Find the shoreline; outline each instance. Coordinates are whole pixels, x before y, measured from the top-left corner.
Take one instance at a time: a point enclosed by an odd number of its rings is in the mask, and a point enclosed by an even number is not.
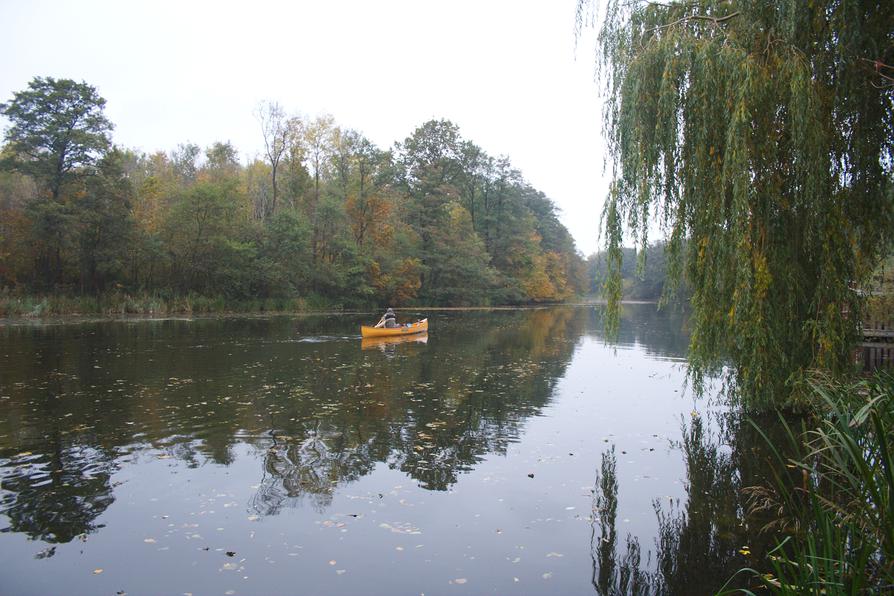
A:
[[[374,307],[368,309],[356,308],[342,309],[338,308],[272,309],[245,309],[202,311],[142,312],[114,312],[114,308],[104,312],[70,312],[64,313],[5,315],[0,317],[0,327],[11,326],[108,322],[188,321],[205,319],[291,317],[347,315],[356,315],[377,312],[382,307]],[[606,300],[582,301],[578,300],[573,302],[518,305],[473,306],[420,306],[394,307],[395,312],[421,312],[502,311],[533,310],[560,307],[606,306]],[[622,300],[621,305],[634,305],[659,304],[656,300]]]

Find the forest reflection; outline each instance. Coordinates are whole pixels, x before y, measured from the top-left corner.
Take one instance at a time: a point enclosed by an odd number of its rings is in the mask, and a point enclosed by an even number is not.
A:
[[[746,487],[770,485],[765,464],[770,456],[767,445],[757,428],[772,435],[783,432],[770,417],[749,420],[729,412],[714,412],[708,420],[697,414],[684,423],[679,447],[683,454],[686,468],[686,496],[683,501],[654,498],[653,508],[658,524],[658,533],[652,545],[641,546],[637,537],[627,534],[622,549],[619,545],[617,526],[618,481],[617,476],[617,459],[613,448],[604,452],[594,490],[591,541],[592,583],[596,593],[605,596],[652,594],[715,594],[720,586],[718,578],[733,578],[727,589],[747,588],[749,577],[745,575],[733,577],[739,569],[762,560],[773,544],[774,537],[761,530],[767,520],[749,514]]]
[[[236,444],[247,444],[259,453],[261,483],[250,507],[267,516],[305,500],[324,510],[338,487],[369,473],[380,462],[403,472],[429,490],[445,490],[488,453],[500,453],[520,435],[522,423],[549,402],[555,382],[560,378],[592,313],[579,309],[541,309],[440,317],[436,341],[386,346],[364,351],[355,335],[358,321],[346,317],[180,320],[0,328],[0,341],[9,355],[0,373],[5,416],[0,421],[0,506],[11,522],[5,529],[52,542],[66,542],[97,529],[95,521],[114,500],[112,474],[135,455],[148,450],[195,467],[208,463],[230,465]]]
[[[549,405],[582,337],[601,337],[601,312],[592,308],[549,308],[545,309],[435,314],[431,316],[433,333],[426,341],[362,348],[355,332],[362,317],[252,318],[154,321],[0,328],[0,341],[9,354],[0,373],[5,415],[0,422],[0,506],[10,522],[3,532],[21,532],[49,543],[65,543],[100,529],[99,517],[115,501],[114,473],[140,458],[167,458],[193,469],[209,464],[230,466],[244,447],[250,449],[258,463],[255,492],[246,505],[255,515],[270,516],[303,504],[323,512],[341,488],[369,474],[380,464],[399,471],[428,491],[446,491],[487,455],[502,454],[523,435],[525,422]],[[656,568],[635,537],[626,537],[620,550],[612,509],[611,458],[602,463],[599,524],[595,526],[593,586],[602,594],[672,591],[708,564],[722,568],[737,555],[742,467],[750,465],[748,454],[718,450],[699,421],[693,419],[680,446],[687,460],[690,502],[678,507],[655,502],[661,526]],[[678,359],[684,356],[686,337],[681,315],[654,315],[654,305],[627,307],[619,338],[620,346],[643,346],[653,356]]]

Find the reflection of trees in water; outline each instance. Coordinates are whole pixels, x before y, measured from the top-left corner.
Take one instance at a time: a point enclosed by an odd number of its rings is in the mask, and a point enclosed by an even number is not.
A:
[[[590,545],[590,552],[592,560],[592,573],[591,582],[597,593],[604,596],[648,594],[652,592],[654,576],[641,568],[641,553],[638,538],[627,534],[625,552],[620,558],[617,549],[617,524],[618,483],[616,473],[616,459],[614,446],[610,451],[603,453],[600,473],[598,475],[593,500]]]
[[[3,382],[8,416],[0,422],[0,436],[17,437],[14,445],[0,438],[0,453],[32,452],[34,464],[21,468],[17,459],[0,460],[4,477],[1,509],[11,518],[10,530],[61,543],[96,528],[96,519],[113,500],[111,485],[115,448],[139,440],[194,468],[210,461],[227,466],[234,458],[233,446],[241,441],[262,449],[262,483],[250,504],[258,513],[273,514],[306,498],[318,509],[327,507],[337,486],[366,475],[380,462],[402,471],[427,489],[444,490],[489,453],[501,453],[519,437],[523,423],[547,404],[589,320],[585,309],[542,309],[488,313],[466,313],[434,320],[438,335],[427,344],[399,345],[389,359],[377,350],[362,352],[356,342],[337,341],[297,344],[292,322],[279,320],[165,321],[135,325],[99,324],[1,330],[0,335],[13,346]],[[301,331],[333,333],[332,320],[321,326],[300,319]],[[355,321],[339,319],[336,334],[356,332]]]
[[[642,347],[647,354],[664,358],[686,358],[689,343],[688,320],[688,313],[678,305],[670,305],[660,308],[655,304],[648,303],[644,304],[622,304],[620,325],[617,336],[613,342],[622,345],[637,345]],[[590,329],[592,334],[601,339],[605,338],[603,321],[604,307],[598,306],[590,310]]]
[[[718,587],[712,582],[729,575],[737,558],[737,550],[742,545],[743,533],[738,523],[744,515],[741,499],[741,478],[731,453],[707,429],[702,417],[696,416],[684,431],[681,443],[687,474],[686,501],[682,508],[668,503],[668,510],[664,511],[661,503],[656,501],[655,508],[659,523],[659,535],[657,549],[662,592],[670,594],[688,593],[710,593]]]
[[[679,446],[683,453],[686,466],[686,499],[684,503],[669,503],[656,499],[653,504],[658,523],[654,561],[650,552],[643,564],[637,537],[627,534],[625,552],[620,552],[617,545],[616,515],[618,486],[614,449],[603,454],[594,496],[591,554],[593,562],[593,586],[599,595],[676,594],[712,594],[737,570],[749,563],[739,552],[743,545],[749,545],[755,559],[761,559],[771,545],[771,537],[757,532],[763,520],[745,520],[746,508],[742,488],[765,481],[761,462],[765,461],[761,440],[751,424],[732,414],[718,415],[719,432],[709,432],[702,417],[694,417],[684,431]]]
[[[114,501],[110,479],[115,467],[111,457],[100,449],[88,446],[64,443],[56,433],[50,440],[47,451],[39,453],[23,453],[12,456],[0,469],[2,476],[2,489],[0,499],[3,513],[9,517],[10,526],[1,531],[24,532],[31,537],[54,543],[65,543],[82,534],[90,533],[100,527],[95,521]]]
[[[311,411],[287,409],[277,413],[276,420],[297,420],[277,423],[276,438],[266,449],[263,480],[250,505],[259,513],[275,513],[308,497],[318,510],[327,507],[337,486],[368,474],[379,461],[400,470],[429,490],[446,490],[488,453],[502,453],[519,436],[522,423],[548,403],[555,384],[563,373],[586,320],[582,311],[569,308],[522,312],[494,321],[471,316],[464,326],[442,328],[439,339],[447,349],[446,354],[409,344],[395,347],[409,349],[399,369],[357,369],[338,386],[325,376],[314,377],[302,404],[315,404]],[[319,396],[333,395],[348,386],[359,389],[351,397],[331,402],[317,401]],[[471,337],[467,332],[472,326],[477,332]]]
[[[93,350],[87,350],[64,354],[56,346],[58,330],[52,329],[43,351],[31,350],[27,342],[20,343],[13,338],[12,348],[7,355],[9,369],[5,370],[0,385],[6,397],[3,402],[4,416],[0,419],[1,435],[16,438],[16,446],[0,441],[0,511],[9,518],[9,526],[1,531],[24,532],[31,537],[54,543],[68,543],[77,536],[95,531],[100,525],[95,521],[114,501],[111,478],[116,469],[112,445],[118,444],[114,435],[120,428],[94,426],[71,414],[69,400],[84,388],[79,376],[71,371],[93,370]],[[18,378],[42,378],[36,391],[30,391]],[[94,413],[103,409],[90,399],[83,402],[86,409]],[[53,556],[50,548],[45,556]],[[15,371],[15,380],[8,371]]]
[[[1,329],[0,338],[12,348],[3,375],[5,417],[0,422],[0,439],[0,454],[30,451],[42,461],[58,461],[51,483],[43,484],[41,473],[0,461],[5,476],[2,507],[21,531],[62,541],[94,528],[94,521],[111,501],[110,479],[116,447],[136,442],[162,449],[191,468],[210,462],[228,466],[240,441],[256,446],[263,453],[262,484],[251,504],[259,512],[274,513],[308,496],[315,507],[326,508],[336,486],[368,474],[378,462],[400,470],[429,490],[445,490],[490,453],[502,453],[519,437],[526,420],[548,404],[581,335],[594,327],[594,309],[546,308],[542,309],[434,315],[428,344],[397,345],[390,359],[377,350],[361,351],[357,341],[350,339],[361,319],[241,319],[151,322],[136,324],[101,324]],[[298,343],[313,333],[328,333],[326,342]],[[55,445],[48,437],[63,437]]]
[[[369,442],[345,448],[342,432],[324,431],[317,422],[314,429],[309,430],[302,438],[290,437],[274,437],[263,458],[263,476],[259,488],[250,501],[250,508],[261,515],[275,515],[283,508],[295,506],[304,499],[309,499],[315,509],[322,512],[330,505],[335,490],[339,484],[350,482],[371,471],[375,464],[370,452],[373,446]]]

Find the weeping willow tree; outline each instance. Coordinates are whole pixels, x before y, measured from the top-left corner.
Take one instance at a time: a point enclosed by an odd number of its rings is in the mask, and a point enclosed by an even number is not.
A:
[[[660,227],[668,239],[670,271],[674,280],[686,276],[694,292],[690,363],[696,384],[720,362],[729,362],[731,385],[747,406],[762,407],[788,398],[793,379],[811,367],[840,372],[847,367],[863,304],[859,289],[890,244],[892,226],[892,154],[894,111],[894,2],[847,0],[708,0],[664,3],[629,0],[608,0],[598,43],[599,70],[605,85],[604,123],[614,177],[602,220],[612,274],[606,288],[612,314],[619,309],[621,245],[627,233],[644,248],[650,228]],[[590,0],[579,0],[579,18],[593,8]]]

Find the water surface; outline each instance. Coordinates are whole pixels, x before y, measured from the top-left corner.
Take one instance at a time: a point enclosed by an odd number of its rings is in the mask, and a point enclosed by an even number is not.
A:
[[[748,561],[740,552],[744,534],[740,486],[758,473],[750,440],[726,420],[723,408],[711,407],[684,391],[686,330],[680,313],[656,313],[652,304],[626,307],[618,345],[605,344],[599,310],[589,307],[428,314],[431,332],[419,341],[361,343],[358,326],[375,314],[107,322],[0,326],[0,594],[523,594],[708,593]]]

